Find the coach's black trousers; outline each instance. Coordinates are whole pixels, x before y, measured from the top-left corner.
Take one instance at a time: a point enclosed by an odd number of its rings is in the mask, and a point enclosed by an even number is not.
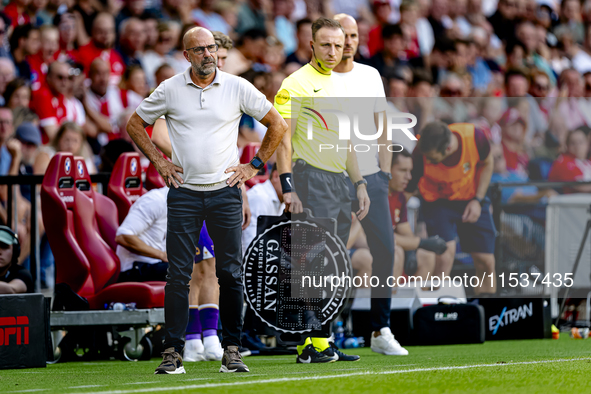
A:
[[[222,327],[222,347],[240,346],[242,323],[243,289],[241,276],[242,256],[241,236],[242,232],[242,197],[240,189],[236,187],[227,187],[214,191],[193,191],[182,187],[178,188],[171,187],[167,199],[168,214],[167,233],[167,254],[169,266],[165,291],[165,319],[166,325],[165,348],[174,347],[179,354],[184,349],[184,337],[188,321],[189,305],[189,285],[194,263],[194,259],[202,225],[206,219],[208,232],[214,244],[216,260],[216,272],[220,288],[219,304]]]
[[[363,177],[367,182],[367,192],[370,199],[370,208],[366,217],[360,221],[365,232],[370,252],[373,258],[372,271],[372,276],[378,277],[380,281],[385,286],[371,287],[371,323],[374,331],[378,331],[384,327],[390,327],[391,293],[392,289],[386,285],[387,278],[392,275],[394,262],[394,238],[393,227],[389,208],[388,193],[388,187],[389,179],[386,174],[381,172]],[[359,204],[354,186],[349,180],[350,195],[352,200],[352,211],[356,212],[359,208]]]

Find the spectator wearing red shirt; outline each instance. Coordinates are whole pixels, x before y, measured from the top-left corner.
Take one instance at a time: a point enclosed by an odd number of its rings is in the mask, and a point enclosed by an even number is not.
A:
[[[40,50],[34,55],[27,56],[27,60],[30,66],[32,75],[32,91],[34,92],[44,87],[46,83],[46,78],[48,71],[49,65],[55,61],[59,51],[59,33],[57,27],[47,25],[40,28],[41,44]]]
[[[53,24],[57,26],[59,33],[59,51],[56,57],[57,60],[64,61],[74,60],[76,55],[75,51],[76,33],[77,35],[76,26],[76,20],[74,14],[70,12],[66,12],[56,16]]]
[[[99,133],[103,133],[103,136],[99,136],[99,141],[103,146],[110,140],[120,138],[119,125],[121,116],[127,108],[135,110],[144,98],[135,92],[126,90],[122,90],[115,86],[109,84],[111,73],[108,63],[101,59],[95,59],[90,66],[89,75],[91,81],[90,88],[86,96],[87,115],[97,126]]]
[[[404,191],[412,177],[413,160],[411,154],[406,150],[393,153],[391,171],[392,177],[389,183],[389,198],[390,212],[395,234],[395,263],[393,276],[397,277],[403,274],[421,277],[426,280],[428,273],[433,273],[436,261],[436,253],[443,254],[447,248],[446,242],[437,236],[424,239],[414,235],[407,218],[407,201]]]
[[[124,73],[119,87],[121,91],[121,96],[124,105],[127,109],[129,100],[140,102],[149,95],[150,91],[144,70],[138,65],[135,65],[128,67]]]
[[[529,160],[529,156],[525,150],[524,141],[527,128],[527,124],[517,108],[510,108],[504,113],[499,122],[501,129],[501,141],[508,171],[509,170],[523,175],[527,175],[527,171]]]
[[[548,180],[558,182],[591,181],[591,161],[587,159],[589,150],[588,140],[586,134],[579,128],[568,133],[566,141],[567,152],[560,155],[554,162],[550,171]],[[579,186],[564,188],[564,193],[573,193],[578,192],[591,193],[591,185],[582,185]]]
[[[106,13],[100,13],[94,20],[92,30],[91,41],[87,44],[78,49],[75,60],[82,65],[87,74],[94,59],[99,58],[107,62],[110,66],[110,84],[115,85],[119,83],[125,68],[125,65],[119,53],[113,49],[115,38],[115,24],[113,15]]]
[[[405,49],[406,57],[410,59],[416,58],[421,56],[418,34],[416,26],[419,12],[419,5],[415,2],[411,0],[407,0],[402,2],[400,6],[400,25],[405,37],[406,45]]]
[[[382,34],[382,29],[388,22],[391,11],[391,5],[389,0],[373,0],[373,12],[376,19],[376,24],[369,32],[368,48],[370,57],[373,56],[379,52],[384,48],[384,40]]]
[[[47,85],[33,93],[30,107],[38,116],[40,120],[39,125],[42,129],[43,133],[42,138],[44,145],[53,140],[61,123],[67,119],[67,112],[65,104],[65,95],[68,89],[69,69],[71,68],[65,63],[56,61],[50,64],[46,79]]]
[[[27,7],[32,0],[13,0],[4,8],[3,12],[11,19],[11,26],[14,27],[30,23],[30,18],[26,11]]]

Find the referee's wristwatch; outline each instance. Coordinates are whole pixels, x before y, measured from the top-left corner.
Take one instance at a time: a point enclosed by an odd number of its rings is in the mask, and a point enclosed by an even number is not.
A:
[[[362,178],[362,179],[354,184],[355,189],[356,189],[361,185],[367,185],[367,180],[366,180]]]
[[[250,162],[250,163],[255,169],[259,170],[263,168],[265,164],[259,157],[255,155]]]
[[[476,200],[480,205],[482,208],[484,201],[485,200],[476,196],[471,200]]]

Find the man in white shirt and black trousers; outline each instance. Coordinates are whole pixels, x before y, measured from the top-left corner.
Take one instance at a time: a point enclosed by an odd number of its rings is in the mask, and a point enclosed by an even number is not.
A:
[[[392,275],[395,248],[392,221],[389,213],[388,184],[391,177],[391,165],[392,153],[383,145],[379,151],[375,144],[371,144],[371,151],[357,153],[359,169],[361,174],[367,183],[367,190],[371,203],[371,207],[366,217],[361,222],[366,235],[370,252],[373,258],[372,275],[378,277],[381,283],[385,283],[388,276]],[[354,62],[353,60],[359,44],[358,28],[355,19],[345,14],[338,14],[333,18],[340,22],[345,31],[345,43],[342,60],[334,69],[334,78],[340,81],[346,92],[347,97],[360,98],[355,103],[357,109],[373,113],[375,118],[381,113],[385,123],[387,104],[383,83],[378,71],[372,67]],[[399,345],[391,332],[390,325],[391,288],[387,286],[372,287],[371,302],[371,322],[373,329],[371,340],[371,349],[375,352],[387,355],[407,355],[408,351]],[[358,203],[354,186],[349,180],[349,186],[353,212],[357,209]],[[378,138],[378,144],[390,145],[384,124],[382,136]],[[353,132],[350,143],[354,146],[369,141],[360,141]],[[374,135],[378,129],[363,131],[367,135]],[[370,126],[375,127],[372,121]]]
[[[211,32],[203,28],[197,27],[188,31],[183,38],[184,56],[192,64],[186,71],[163,82],[137,109],[128,122],[127,131],[144,154],[148,157],[170,188],[167,198],[168,211],[167,252],[169,267],[165,292],[165,350],[162,363],[156,369],[155,374],[174,374],[185,373],[181,357],[188,318],[189,302],[189,288],[195,252],[202,224],[206,220],[209,233],[214,243],[216,256],[216,273],[220,286],[220,310],[224,353],[220,372],[249,372],[239,353],[242,324],[243,290],[241,279],[242,253],[241,237],[242,215],[242,199],[240,187],[260,170],[275,151],[287,130],[287,125],[271,104],[254,86],[245,80],[216,69],[218,47]],[[237,142],[239,121],[244,112],[269,127],[260,149],[249,164],[239,164]],[[156,149],[145,130],[148,125],[153,124],[161,115],[165,116],[172,147],[172,162],[167,161]]]

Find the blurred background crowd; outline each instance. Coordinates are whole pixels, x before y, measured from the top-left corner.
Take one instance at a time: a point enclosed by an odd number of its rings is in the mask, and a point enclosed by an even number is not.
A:
[[[10,0],[0,13],[0,175],[43,174],[54,152],[67,151],[84,157],[90,172],[110,171],[120,153],[137,150],[124,128],[137,105],[162,81],[190,67],[183,55],[182,36],[191,26],[202,26],[228,35],[232,41],[223,70],[250,80],[272,102],[284,78],[311,60],[311,22],[318,17],[346,13],[356,18],[359,30],[359,46],[355,61],[373,66],[380,72],[392,110],[414,113],[420,121],[413,131],[418,134],[422,124],[434,119],[455,122],[473,122],[483,129],[493,144],[495,167],[494,183],[535,180],[591,181],[591,163],[588,159],[591,124],[591,0],[418,0]],[[523,188],[504,189],[503,202],[520,201],[537,202],[557,192],[552,189]],[[240,128],[239,147],[262,140],[266,128],[244,115]],[[18,197],[19,233],[24,240],[28,239],[30,206],[28,186],[22,186]],[[0,186],[0,221],[6,221],[7,188]],[[588,192],[591,186],[578,186],[562,192]],[[398,142],[411,150],[415,147],[402,136]]]

